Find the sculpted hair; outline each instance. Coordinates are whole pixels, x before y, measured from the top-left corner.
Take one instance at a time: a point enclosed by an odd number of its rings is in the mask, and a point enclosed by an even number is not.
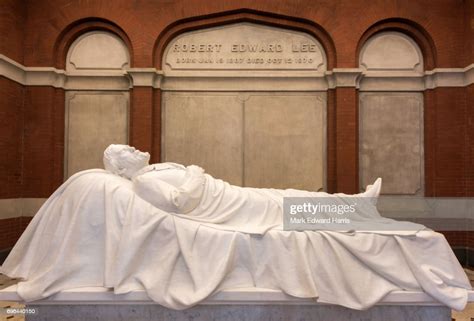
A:
[[[117,145],[115,145],[111,144],[113,145],[111,145],[105,149],[103,159],[104,166],[106,170],[118,175],[122,175],[126,168],[122,168],[117,160]]]

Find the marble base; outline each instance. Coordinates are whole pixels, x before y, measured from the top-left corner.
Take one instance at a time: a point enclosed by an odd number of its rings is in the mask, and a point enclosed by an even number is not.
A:
[[[244,288],[224,290],[208,298],[195,307],[181,311],[172,310],[163,307],[150,300],[145,291],[139,290],[124,294],[114,294],[111,289],[100,287],[92,287],[65,290],[45,299],[33,302],[26,303],[27,312],[34,310],[35,314],[26,314],[26,320],[115,320],[169,320],[178,321],[191,320],[195,321],[206,320],[240,320],[251,321],[256,320],[307,321],[351,321],[355,320],[374,321],[396,321],[400,320],[415,321],[451,321],[451,310],[423,292],[409,291],[394,291],[388,294],[372,308],[365,311],[359,311],[315,301],[314,299],[293,297],[276,290],[256,288]],[[16,291],[18,285],[14,284],[0,290],[0,301],[22,302]],[[468,291],[468,302],[474,302],[474,291]]]
[[[26,315],[26,320],[42,321],[63,320],[76,321],[83,320],[120,321],[145,320],[202,321],[218,320],[235,321],[239,320],[251,321],[282,320],[289,321],[293,320],[304,321],[336,321],[340,320],[349,321],[396,321],[400,320],[419,321],[451,321],[451,311],[448,307],[440,306],[377,306],[365,311],[352,310],[344,307],[328,305],[201,305],[182,311],[171,310],[158,305],[110,305],[27,305],[27,308],[35,309],[36,313]]]

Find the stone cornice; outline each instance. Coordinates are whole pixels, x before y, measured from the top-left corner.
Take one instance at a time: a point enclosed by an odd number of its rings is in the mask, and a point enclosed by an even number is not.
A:
[[[357,84],[362,74],[362,70],[358,68],[335,68],[331,71],[326,71],[326,77],[329,90],[337,87],[356,87]]]
[[[201,71],[197,72],[183,71],[164,72],[153,68],[130,68],[118,71],[102,71],[94,70],[86,72],[71,72],[51,67],[26,67],[0,53],[0,75],[25,86],[49,86],[71,90],[127,90],[134,87],[147,87],[160,88],[164,90],[210,90],[225,91],[229,90],[250,91],[262,90],[279,91],[323,91],[340,87],[354,87],[362,91],[422,91],[439,87],[464,87],[474,84],[474,63],[464,68],[437,68],[423,73],[386,71],[367,71],[361,68],[335,68],[330,71],[323,72],[309,71],[231,71]]]
[[[161,84],[163,77],[163,72],[158,70],[154,68],[131,68],[127,70],[127,74],[131,77],[131,87],[146,87],[161,88]]]

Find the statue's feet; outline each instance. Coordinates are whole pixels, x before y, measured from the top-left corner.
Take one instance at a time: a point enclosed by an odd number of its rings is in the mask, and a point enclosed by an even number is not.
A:
[[[366,187],[366,191],[363,193],[362,194],[363,197],[367,197],[372,198],[372,202],[376,205],[377,200],[380,194],[381,190],[382,179],[381,178],[377,178],[375,182],[371,185],[369,185]]]

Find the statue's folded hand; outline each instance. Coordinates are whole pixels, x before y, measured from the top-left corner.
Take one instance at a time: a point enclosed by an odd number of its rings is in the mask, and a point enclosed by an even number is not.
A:
[[[203,169],[198,166],[192,165],[187,167],[183,183],[178,186],[173,185],[160,179],[160,171],[150,171],[132,178],[134,185],[134,189],[137,195],[151,204],[156,207],[167,212],[174,213],[184,214],[189,212],[196,208],[199,204],[204,190],[205,178]]]
[[[196,175],[204,174],[204,169],[196,165],[191,165],[186,167],[187,174]]]

